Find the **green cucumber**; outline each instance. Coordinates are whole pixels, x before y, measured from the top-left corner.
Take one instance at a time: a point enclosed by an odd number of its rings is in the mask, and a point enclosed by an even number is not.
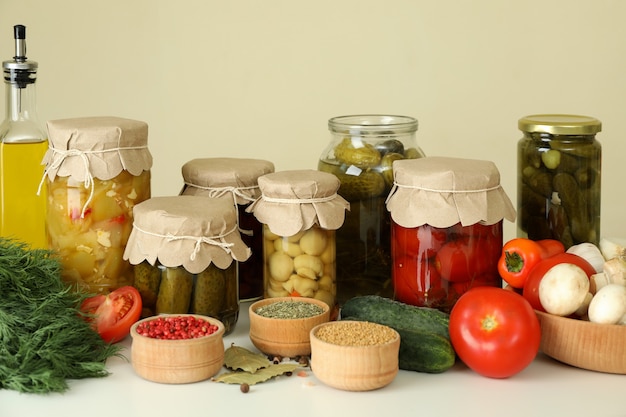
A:
[[[455,352],[449,338],[449,315],[436,309],[412,306],[383,297],[372,295],[354,297],[345,302],[341,310],[341,319],[368,321],[389,326],[397,331],[401,338],[399,357],[399,368],[406,370],[430,373],[442,373],[454,365],[456,357]]]

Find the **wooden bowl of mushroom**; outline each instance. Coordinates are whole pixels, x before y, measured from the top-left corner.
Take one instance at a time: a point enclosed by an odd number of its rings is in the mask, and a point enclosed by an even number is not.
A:
[[[311,330],[311,369],[315,376],[326,385],[339,389],[349,391],[367,391],[381,388],[391,383],[399,372],[399,359],[400,335],[390,327],[375,323],[363,321],[342,320],[320,324]]]
[[[311,351],[310,340],[310,330],[318,325],[329,321],[330,313],[330,306],[323,301],[317,299],[304,297],[277,297],[259,300],[250,305],[249,310],[250,327],[249,332],[250,339],[257,349],[267,355],[292,358],[310,355]]]
[[[595,371],[618,374],[626,374],[626,325],[592,323],[594,322],[564,317],[536,311],[541,324],[542,336],[540,348],[546,355],[561,362],[580,368]]]

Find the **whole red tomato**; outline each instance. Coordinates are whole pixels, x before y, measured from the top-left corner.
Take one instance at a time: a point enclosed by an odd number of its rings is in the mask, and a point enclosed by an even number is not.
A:
[[[449,322],[450,338],[453,346],[460,359],[471,369],[481,375],[492,378],[507,378],[520,372],[530,364],[538,353],[541,337],[540,325],[537,316],[528,302],[520,294],[497,287],[475,287],[461,296],[451,310]]]
[[[412,256],[429,258],[435,255],[438,250],[445,244],[447,237],[446,229],[435,228],[426,224],[418,227],[406,228],[394,223],[392,229],[392,249],[395,256]]]
[[[93,327],[99,334],[106,343],[113,343],[121,341],[129,334],[131,326],[139,319],[142,309],[142,302],[140,294],[137,289],[131,286],[125,286],[111,292],[109,295],[99,295],[88,298],[81,304],[81,311],[86,314]]]
[[[497,272],[497,261],[499,257],[501,245],[501,240],[482,238],[472,238],[462,237],[447,243],[437,252],[435,259],[436,266],[442,278],[452,282],[457,282],[470,281],[477,276],[489,272]]]
[[[438,272],[432,263],[425,259],[421,260],[411,256],[405,256],[394,262],[392,278],[393,276],[394,297],[397,301],[416,306],[426,306],[431,307],[436,306],[446,298],[447,294],[446,288],[443,288],[441,278]]]

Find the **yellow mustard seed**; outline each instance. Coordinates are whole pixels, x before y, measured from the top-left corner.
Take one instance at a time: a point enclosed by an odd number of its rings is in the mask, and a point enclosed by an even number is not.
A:
[[[320,340],[337,345],[348,346],[369,346],[385,344],[393,340],[397,337],[397,333],[391,328],[377,323],[354,321],[339,321],[328,325],[320,327],[315,334]]]

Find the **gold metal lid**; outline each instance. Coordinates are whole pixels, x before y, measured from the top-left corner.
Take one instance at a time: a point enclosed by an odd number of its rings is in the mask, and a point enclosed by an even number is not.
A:
[[[601,121],[592,117],[579,115],[561,114],[538,114],[526,116],[518,121],[518,128],[522,131],[530,133],[545,133],[557,135],[592,135],[601,131],[602,125]]]

